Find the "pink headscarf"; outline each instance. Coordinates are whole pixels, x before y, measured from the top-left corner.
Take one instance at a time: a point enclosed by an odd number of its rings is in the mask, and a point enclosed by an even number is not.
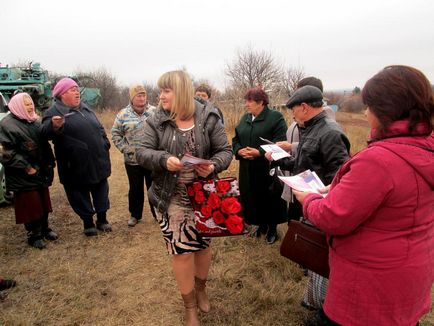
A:
[[[27,120],[29,122],[33,122],[39,118],[34,109],[30,115],[27,111],[24,104],[24,97],[28,97],[32,102],[33,104],[33,101],[30,96],[26,93],[18,93],[18,94],[12,97],[8,104],[9,110],[16,116],[21,119]]]
[[[78,87],[78,85],[73,79],[69,78],[62,78],[62,79],[58,81],[54,88],[52,93],[54,98],[55,97],[60,98],[61,94],[62,95],[71,88],[74,87]]]

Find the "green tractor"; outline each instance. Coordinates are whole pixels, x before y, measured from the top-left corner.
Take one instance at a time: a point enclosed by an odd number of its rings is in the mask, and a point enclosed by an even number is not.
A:
[[[54,85],[53,81],[49,79],[48,71],[42,69],[39,63],[30,63],[28,67],[0,67],[0,91],[8,102],[16,92],[26,92],[31,96],[37,109],[42,112],[52,104],[52,88]],[[76,78],[72,77],[80,85],[81,99],[92,107],[96,107],[101,97],[99,89],[95,88],[81,87],[81,83]]]

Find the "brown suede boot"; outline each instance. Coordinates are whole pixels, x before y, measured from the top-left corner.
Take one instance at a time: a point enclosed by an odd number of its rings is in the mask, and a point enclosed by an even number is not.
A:
[[[184,302],[185,312],[185,326],[199,326],[199,323],[197,311],[197,305],[195,292],[194,288],[189,294],[185,295],[181,294]]]
[[[202,312],[207,313],[210,311],[210,303],[208,297],[206,293],[206,280],[203,280],[199,278],[195,277],[195,286],[197,302],[199,308]]]

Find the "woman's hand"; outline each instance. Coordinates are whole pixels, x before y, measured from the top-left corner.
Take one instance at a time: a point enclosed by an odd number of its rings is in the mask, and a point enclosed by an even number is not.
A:
[[[29,167],[25,169],[26,173],[29,175],[33,175],[37,173],[37,170],[36,169],[32,167]]]
[[[305,198],[310,194],[314,192],[305,192],[299,191],[292,189],[292,191],[297,200],[299,201],[301,205],[303,205]]]
[[[59,130],[63,125],[65,121],[64,117],[58,116],[53,116],[51,120],[52,122],[52,126],[54,130]]]
[[[174,156],[170,156],[167,161],[166,164],[167,171],[168,170],[173,172],[181,170],[184,166],[183,165],[178,158]]]
[[[238,155],[245,159],[252,160],[255,158],[260,156],[260,153],[258,149],[249,147],[245,147],[238,151]]]
[[[292,150],[292,146],[291,143],[290,143],[286,141],[278,141],[280,142],[276,142],[276,146],[277,145],[284,150],[288,152]]]
[[[199,165],[195,165],[194,168],[198,175],[202,177],[206,177],[212,173],[215,169],[214,164],[201,164]]]
[[[323,188],[317,190],[322,194],[326,194],[330,192],[330,189],[331,185],[329,185]]]

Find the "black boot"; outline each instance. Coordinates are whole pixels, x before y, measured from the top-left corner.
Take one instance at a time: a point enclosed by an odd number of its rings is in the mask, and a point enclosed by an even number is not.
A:
[[[84,228],[84,234],[87,236],[96,236],[97,234],[97,230],[93,221],[93,217],[91,216],[82,216],[81,219],[82,217]]]
[[[39,249],[44,249],[46,246],[45,241],[44,243],[40,228],[36,230],[32,230],[27,232],[27,234],[28,244],[33,247]]]
[[[58,237],[57,233],[52,230],[52,229],[48,227],[48,214],[45,214],[42,220],[42,236],[47,240],[53,241],[58,239]]]
[[[111,226],[108,222],[106,216],[106,212],[99,212],[101,213],[97,213],[97,217],[96,228],[101,231],[104,232],[110,232],[112,231],[112,227]]]

